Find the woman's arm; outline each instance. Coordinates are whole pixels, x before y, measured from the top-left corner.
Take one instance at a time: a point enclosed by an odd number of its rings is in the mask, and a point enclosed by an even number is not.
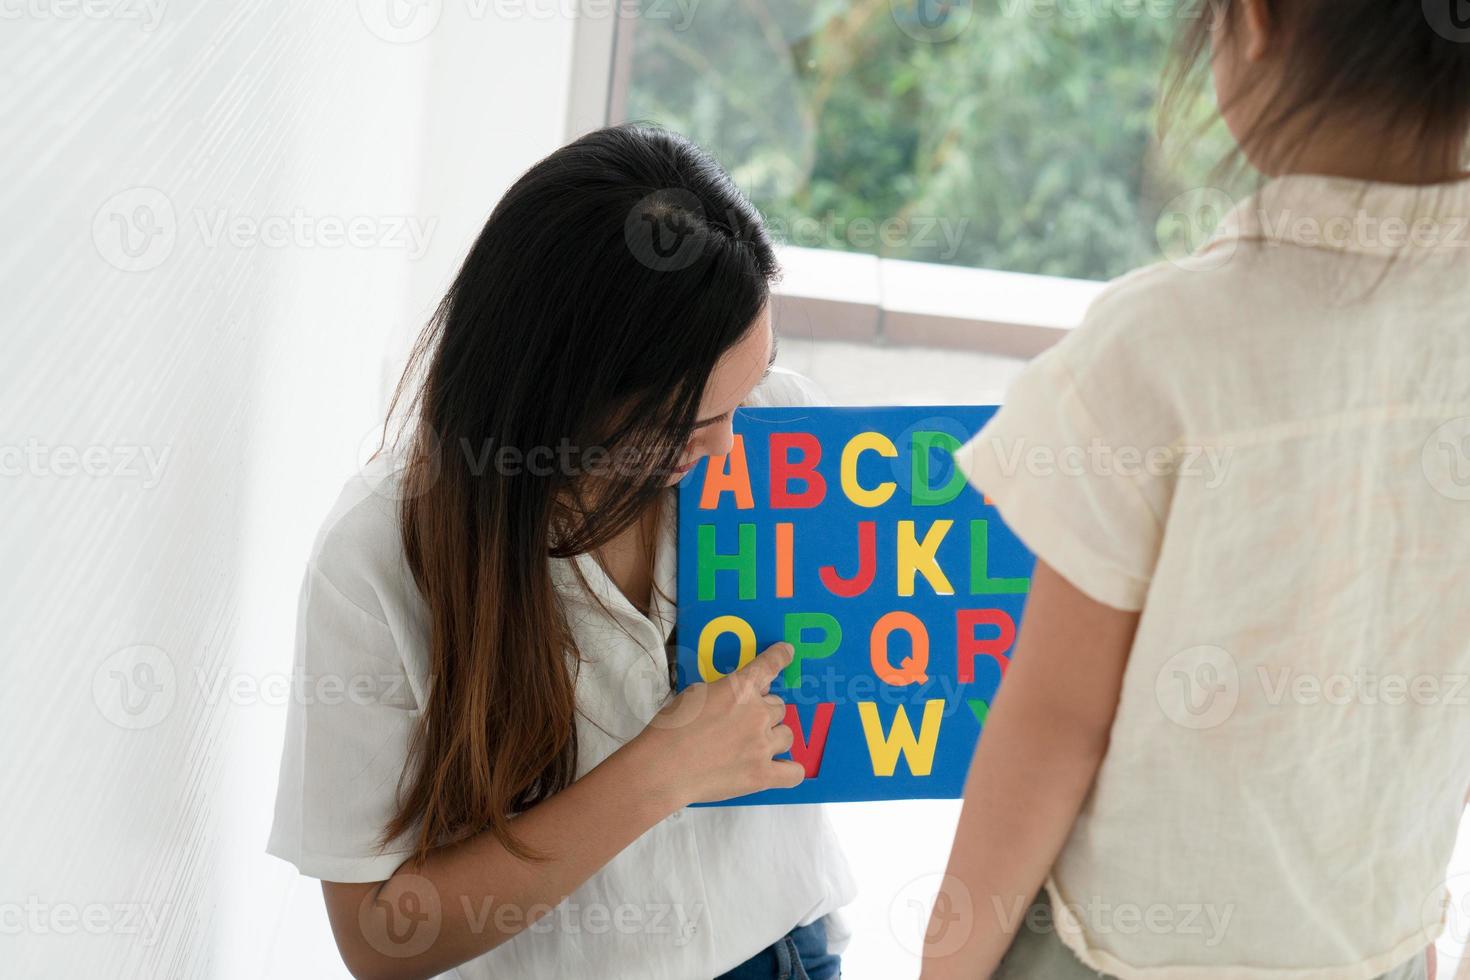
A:
[[[968,775],[965,798],[948,867],[926,935],[923,980],[988,977],[997,966],[1066,839],[1104,755],[1138,616],[1093,601],[1038,559],[1014,657],[988,718]]]
[[[400,980],[437,975],[481,954],[529,926],[656,823],[688,803],[723,799],[767,788],[795,786],[803,779],[803,768],[793,761],[772,759],[792,746],[792,732],[783,724],[784,704],[768,693],[771,681],[791,660],[791,647],[778,643],[737,672],[710,684],[695,684],[676,697],[643,732],[566,789],[514,818],[517,832],[528,847],[551,856],[546,862],[527,862],[513,855],[489,833],[437,850],[421,865],[404,864],[387,881],[357,884],[322,882],[328,913],[343,961],[358,980]]]

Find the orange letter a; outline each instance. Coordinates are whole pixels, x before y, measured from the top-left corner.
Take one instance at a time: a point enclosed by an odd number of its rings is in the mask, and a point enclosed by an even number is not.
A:
[[[742,434],[736,434],[729,455],[711,455],[706,471],[705,480],[699,504],[700,509],[712,510],[718,507],[721,493],[729,491],[734,493],[737,509],[750,509],[754,507],[753,496]]]

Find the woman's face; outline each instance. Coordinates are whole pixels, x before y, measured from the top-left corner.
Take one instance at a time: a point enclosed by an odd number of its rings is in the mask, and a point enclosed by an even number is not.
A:
[[[729,349],[717,364],[704,390],[696,423],[675,470],[668,476],[667,485],[676,484],[701,457],[728,453],[733,445],[733,413],[763,379],[774,360],[775,344],[768,306],[763,309],[742,339]]]

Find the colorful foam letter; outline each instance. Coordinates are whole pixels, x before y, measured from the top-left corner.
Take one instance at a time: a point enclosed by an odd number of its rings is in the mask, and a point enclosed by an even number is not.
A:
[[[700,524],[697,531],[698,596],[702,602],[716,598],[716,573],[723,571],[733,571],[737,574],[739,599],[745,600],[754,599],[757,591],[756,574],[756,524],[742,522],[738,527],[738,551],[732,555],[723,555],[716,552],[716,526],[712,524]]]
[[[953,595],[955,590],[937,563],[937,551],[945,535],[953,524],[953,520],[943,519],[932,523],[922,542],[917,542],[915,534],[915,522],[911,520],[899,521],[897,531],[897,591],[900,596],[913,596],[916,572],[921,572],[937,595]]]
[[[699,507],[704,510],[717,509],[721,494],[727,491],[734,493],[737,509],[746,510],[754,508],[754,503],[743,435],[736,433],[731,450],[727,455],[711,455],[705,471],[705,480],[702,490]]]
[[[900,754],[907,760],[910,772],[916,776],[929,776],[931,771],[945,703],[942,698],[926,700],[924,707],[919,735],[916,739],[903,705],[897,706],[889,734],[883,731],[875,702],[858,702],[858,708],[875,776],[888,777],[894,774]]]
[[[1030,579],[1025,577],[1009,578],[990,578],[988,570],[988,521],[983,519],[970,521],[971,578],[970,594],[977,595],[1023,594],[1029,591]]]
[[[769,441],[770,455],[770,500],[772,508],[811,508],[820,504],[825,497],[826,491],[825,478],[815,469],[821,457],[821,445],[813,434],[798,432],[776,432],[771,434]],[[790,492],[789,487],[793,480],[803,483],[805,488],[799,493]],[[795,462],[791,461],[790,453],[792,449],[800,451],[800,458]]]
[[[740,649],[737,669],[742,668],[752,661],[756,655],[756,640],[754,632],[749,623],[739,617],[731,615],[723,615],[711,619],[700,633],[697,649],[697,663],[701,681],[712,682],[726,676],[715,667],[713,658],[717,638],[727,633],[733,634],[739,639]]]
[[[862,594],[872,585],[876,574],[876,524],[871,521],[863,521],[858,524],[859,567],[851,578],[844,578],[838,574],[834,566],[828,565],[819,569],[819,577],[823,585],[834,595],[849,598]]]
[[[946,432],[921,430],[913,432],[912,443],[912,503],[917,506],[932,506],[948,504],[961,494],[966,482],[963,472],[957,466],[953,467],[949,478],[943,487],[933,489],[930,485],[931,451],[936,448],[943,449],[949,457],[962,445],[958,439]]]
[[[819,773],[834,708],[834,703],[823,702],[816,705],[810,737],[804,737],[797,706],[793,704],[787,704],[784,722],[793,731],[793,744],[790,750],[791,758],[802,765],[807,779],[816,778]]]
[[[792,646],[794,652],[792,662],[783,670],[783,683],[787,688],[794,689],[799,688],[803,661],[830,657],[840,646],[842,634],[840,623],[836,618],[826,613],[813,612],[809,613],[787,613],[784,622],[784,640]],[[807,640],[804,635],[807,630],[821,630],[821,639]]]
[[[862,453],[872,451],[889,458],[896,458],[899,452],[888,438],[880,433],[869,431],[854,436],[844,448],[840,466],[841,483],[845,494],[854,503],[861,507],[874,508],[885,504],[896,490],[897,484],[892,481],[883,481],[873,488],[863,488],[857,481],[857,462]]]
[[[1010,615],[1006,611],[995,609],[980,609],[976,610],[959,610],[956,615],[957,621],[957,678],[960,683],[972,683],[975,679],[975,660],[977,656],[990,656],[997,662],[1002,678],[1010,661],[1009,652],[1016,639],[1016,626]],[[997,637],[979,638],[974,635],[978,626],[994,626],[998,632]]]
[[[876,675],[887,684],[899,686],[925,682],[928,678],[926,672],[929,656],[929,639],[924,623],[913,614],[903,611],[892,611],[881,617],[873,627],[870,643],[871,664]],[[912,652],[896,667],[892,665],[888,656],[888,638],[895,630],[902,630],[910,634]]]

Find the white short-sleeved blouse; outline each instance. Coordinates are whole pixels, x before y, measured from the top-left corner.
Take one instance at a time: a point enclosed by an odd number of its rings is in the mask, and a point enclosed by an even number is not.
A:
[[[1146,268],[1114,282],[1093,304],[1082,326],[1027,367],[991,424],[957,454],[961,465],[1027,544],[1075,586],[1108,606],[1142,611],[1105,760],[1047,885],[1066,941],[1086,965],[1127,980],[1366,980],[1409,960],[1440,932],[1446,873],[1470,778],[1470,605],[1464,587],[1470,568],[1470,179],[1428,189],[1294,175],[1273,182],[1232,212],[1215,238],[1188,260]]]
[[[376,841],[391,812],[413,725],[427,685],[425,608],[403,556],[391,473],[370,473],[350,480],[319,534],[300,595],[295,665],[297,697],[291,703],[269,850],[311,877],[344,882],[385,880],[410,854],[406,842],[380,853]],[[793,928],[826,916],[830,942],[840,951],[850,933],[834,913],[853,898],[856,886],[821,806],[686,808],[647,831],[535,925],[457,970],[462,978],[538,977],[655,980],[710,978],[745,960]],[[552,561],[553,578],[565,600],[584,663],[577,682],[580,776],[644,728],[667,696],[666,641],[675,623],[675,607],[656,598],[652,617],[637,612],[590,556]],[[749,405],[811,404],[810,382],[778,368],[754,391]],[[665,595],[676,596],[676,534],[672,521],[666,523],[656,556],[655,578]],[[602,603],[580,586],[573,562]]]

